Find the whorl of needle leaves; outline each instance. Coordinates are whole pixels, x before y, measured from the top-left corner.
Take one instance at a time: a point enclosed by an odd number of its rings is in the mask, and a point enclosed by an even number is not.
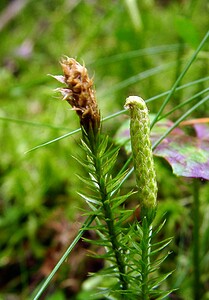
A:
[[[62,59],[61,64],[64,76],[52,76],[60,82],[65,84],[67,87],[55,89],[60,91],[63,97],[63,100],[65,100],[69,103],[79,116],[81,125],[84,129],[87,134],[92,133],[96,134],[100,127],[100,115],[96,99],[95,98],[95,91],[93,88],[93,80],[89,78],[89,76],[86,68],[78,63],[75,59],[67,57],[64,59]]]

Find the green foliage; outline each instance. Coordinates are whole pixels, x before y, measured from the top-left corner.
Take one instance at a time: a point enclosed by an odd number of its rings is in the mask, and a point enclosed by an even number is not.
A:
[[[147,222],[147,216],[142,217],[142,224],[135,219],[130,224],[130,218],[134,213],[134,209],[126,209],[127,200],[134,192],[130,192],[123,196],[119,196],[119,188],[127,172],[120,172],[114,177],[113,172],[118,154],[119,149],[109,144],[108,137],[98,134],[93,141],[85,133],[83,134],[85,141],[82,142],[82,147],[86,155],[86,159],[77,159],[87,172],[89,177],[79,177],[92,194],[88,195],[80,194],[90,207],[91,211],[84,214],[90,216],[94,214],[96,218],[94,224],[81,229],[86,230],[92,230],[97,232],[98,238],[95,240],[84,238],[84,241],[98,247],[102,246],[106,252],[101,254],[96,253],[92,254],[95,258],[105,259],[107,266],[94,276],[101,276],[111,278],[111,285],[110,282],[106,288],[103,284],[102,291],[98,294],[117,299],[149,299],[153,297],[156,299],[162,299],[172,291],[159,290],[159,287],[162,283],[171,273],[159,276],[156,273],[162,262],[167,258],[167,254],[161,257],[156,258],[165,247],[170,243],[171,239],[153,243],[153,239],[163,226],[159,226],[157,230],[153,232],[150,219]],[[95,296],[91,293],[91,298]]]
[[[103,117],[110,116],[108,121],[103,125],[111,138],[125,119],[122,109],[125,97],[134,94],[150,100],[149,109],[153,114],[158,112],[161,102],[160,94],[167,93],[181,72],[185,62],[192,54],[197,43],[197,37],[201,40],[208,29],[208,1],[151,1],[135,1],[142,24],[142,31],[136,30],[137,21],[123,1],[82,1],[49,0],[38,1],[23,1],[25,5],[12,16],[7,10],[10,4],[19,1],[1,1],[0,30],[1,45],[0,50],[0,98],[1,103],[0,114],[1,129],[0,134],[1,153],[0,168],[0,204],[1,256],[0,263],[1,285],[0,299],[11,297],[27,299],[38,283],[48,275],[71,242],[72,236],[66,235],[73,232],[74,224],[81,221],[77,216],[84,205],[76,191],[82,191],[83,184],[74,174],[84,175],[78,163],[72,159],[71,155],[78,157],[81,151],[77,145],[77,136],[71,134],[78,125],[77,120],[66,104],[60,104],[51,90],[58,85],[46,74],[57,74],[59,70],[58,60],[64,54],[83,60],[94,76],[98,99]],[[193,190],[191,180],[175,177],[166,162],[156,158],[159,190],[158,219],[163,220],[165,215],[167,221],[161,232],[160,238],[165,239],[174,235],[173,242],[168,246],[172,253],[163,264],[164,273],[176,270],[166,281],[168,289],[179,288],[171,294],[174,299],[192,299],[193,281],[192,276],[193,265],[191,257],[192,245],[192,224],[191,211]],[[208,46],[205,45],[173,95],[164,114],[174,109],[173,114],[169,117],[173,122],[202,99],[201,92],[208,87],[207,79],[208,71]],[[88,299],[89,292],[85,290],[88,280],[85,274],[88,269],[83,262],[78,264],[78,274],[71,275],[73,262],[66,263],[66,256],[63,263],[70,272],[66,275],[61,268],[49,289],[45,291],[49,297],[54,294],[59,298]],[[200,185],[200,241],[201,297],[206,300],[208,296],[208,206],[208,184],[204,180]],[[191,118],[207,117],[208,104],[206,102],[191,113]],[[134,179],[130,176],[126,177],[120,193],[125,194],[134,184]],[[123,150],[118,153],[118,161],[115,168],[120,170],[128,159]],[[25,156],[24,152],[42,144],[46,145]],[[194,97],[193,102],[189,102],[187,106],[180,106],[185,100]],[[56,236],[54,220],[61,225]],[[130,195],[130,207],[135,205],[134,195]],[[188,37],[186,31],[186,23],[192,25]],[[57,236],[61,236],[64,241],[64,245],[57,242]],[[176,27],[176,18],[184,21]],[[6,24],[2,14],[9,16]],[[180,88],[186,84],[188,88]],[[183,22],[184,28],[179,28]],[[81,243],[78,249],[83,249]],[[191,85],[192,80],[197,82]]]
[[[183,17],[178,17],[175,22],[176,24],[176,29],[179,35],[183,40],[184,42],[189,44],[190,45],[195,48],[199,45],[200,41],[199,35],[195,27],[191,21],[190,20]]]
[[[117,148],[113,150],[111,146],[108,146],[108,138],[98,135],[94,144],[93,144],[87,140],[82,143],[86,154],[87,160],[83,161],[82,163],[88,171],[91,180],[84,178],[84,182],[90,190],[97,192],[95,196],[88,197],[84,196],[85,199],[97,217],[97,225],[89,228],[97,231],[100,237],[100,240],[94,241],[89,240],[87,241],[105,247],[107,250],[105,254],[96,256],[111,261],[111,266],[104,273],[111,275],[112,272],[117,278],[119,275],[119,285],[125,292],[128,288],[127,283],[128,281],[125,275],[125,270],[126,266],[123,251],[124,246],[120,239],[120,232],[122,223],[127,221],[127,220],[133,212],[128,210],[122,210],[120,207],[129,195],[121,198],[117,195],[118,186],[126,174],[125,172],[122,173],[112,178],[112,170],[115,164],[118,153],[118,149]]]

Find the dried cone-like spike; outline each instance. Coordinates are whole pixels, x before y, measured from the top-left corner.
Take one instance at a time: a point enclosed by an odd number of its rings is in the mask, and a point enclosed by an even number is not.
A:
[[[156,209],[157,203],[157,188],[156,175],[154,165],[151,143],[150,138],[150,123],[149,119],[148,110],[146,104],[142,98],[135,96],[131,96],[126,99],[125,108],[130,110],[130,132],[133,158],[137,184],[139,192],[141,210],[142,212],[142,216],[146,216],[152,221],[154,217]]]
[[[64,76],[52,76],[56,79],[62,83],[63,83],[67,86],[64,88],[59,88],[56,90],[60,91],[63,96],[63,100],[66,100],[72,107],[76,111],[80,118],[80,122],[86,133],[89,134],[93,132],[95,134],[97,133],[100,127],[100,115],[99,111],[95,97],[95,92],[93,88],[93,83],[92,79],[90,79],[86,68],[78,63],[75,59],[67,57],[61,61],[61,65],[63,70]]]

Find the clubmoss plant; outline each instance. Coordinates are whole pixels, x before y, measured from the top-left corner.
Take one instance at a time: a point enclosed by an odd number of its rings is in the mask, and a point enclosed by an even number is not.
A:
[[[167,255],[156,263],[151,260],[151,256],[156,251],[152,251],[152,248],[161,245],[163,249],[170,241],[170,239],[154,245],[153,242],[153,238],[157,233],[159,229],[153,234],[152,224],[156,214],[157,208],[157,183],[151,144],[150,137],[150,123],[147,106],[144,100],[137,96],[131,96],[126,99],[125,106],[130,112],[130,133],[135,175],[136,177],[136,182],[138,190],[139,204],[141,212],[141,223],[137,224],[137,228],[140,235],[140,262],[138,266],[140,271],[140,277],[141,289],[138,295],[140,295],[140,299],[150,299],[150,297],[155,297],[152,299],[162,299],[171,292],[163,292],[155,288],[158,286],[157,281],[153,281],[152,274],[160,265]],[[161,278],[162,281],[171,274],[168,274]]]
[[[91,210],[86,212],[86,215],[95,217],[95,223],[84,226],[82,230],[94,230],[98,235],[98,240],[84,239],[88,242],[106,249],[104,254],[94,254],[95,257],[106,260],[105,268],[95,275],[112,277],[109,283],[100,289],[100,294],[109,299],[163,299],[169,292],[158,289],[159,285],[168,275],[157,277],[155,273],[166,256],[153,261],[153,257],[168,244],[170,240],[154,244],[153,239],[162,226],[153,232],[152,225],[156,212],[157,204],[157,186],[150,140],[149,137],[150,127],[147,107],[142,99],[134,96],[127,98],[125,107],[130,110],[131,120],[131,137],[136,178],[139,195],[139,202],[141,210],[141,221],[133,218],[135,209],[127,210],[124,204],[133,192],[121,196],[119,190],[129,171],[121,171],[114,175],[114,168],[117,158],[119,148],[111,144],[108,136],[102,133],[100,114],[95,97],[95,92],[93,88],[93,81],[89,78],[86,68],[73,59],[67,57],[60,62],[65,76],[52,76],[66,86],[57,89],[76,112],[80,119],[82,135],[81,145],[86,157],[77,159],[87,172],[88,176],[79,178],[85,183],[85,194],[79,193],[88,204]],[[90,192],[86,192],[86,186]]]
[[[116,275],[115,268],[117,269],[117,276],[119,283],[119,288],[125,291],[129,290],[125,272],[126,266],[118,236],[118,231],[119,225],[115,226],[123,221],[117,220],[118,214],[117,208],[125,199],[124,197],[119,200],[113,195],[116,193],[118,184],[125,174],[120,174],[113,179],[111,172],[116,160],[118,149],[114,149],[109,143],[107,136],[102,136],[101,131],[100,116],[93,88],[93,82],[89,77],[86,68],[82,66],[72,58],[68,58],[60,62],[65,76],[55,76],[56,79],[63,83],[68,87],[58,89],[63,96],[63,99],[68,101],[72,107],[77,113],[80,119],[82,134],[82,146],[87,155],[85,160],[79,160],[86,169],[90,178],[81,178],[89,188],[90,190],[94,190],[95,195],[90,197],[82,195],[98,218],[97,225],[94,229],[98,231],[102,237],[101,244],[106,247],[107,251],[106,259],[113,260],[115,267],[113,270]]]

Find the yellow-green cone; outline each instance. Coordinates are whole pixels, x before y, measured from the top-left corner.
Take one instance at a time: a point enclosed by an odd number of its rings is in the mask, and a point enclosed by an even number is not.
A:
[[[139,193],[142,216],[147,216],[149,219],[153,219],[155,214],[157,203],[157,185],[155,169],[154,164],[151,144],[150,137],[150,123],[149,119],[148,110],[145,102],[142,98],[135,96],[131,96],[126,99],[125,108],[130,110],[130,131],[132,150],[134,166],[136,177],[136,181]]]

